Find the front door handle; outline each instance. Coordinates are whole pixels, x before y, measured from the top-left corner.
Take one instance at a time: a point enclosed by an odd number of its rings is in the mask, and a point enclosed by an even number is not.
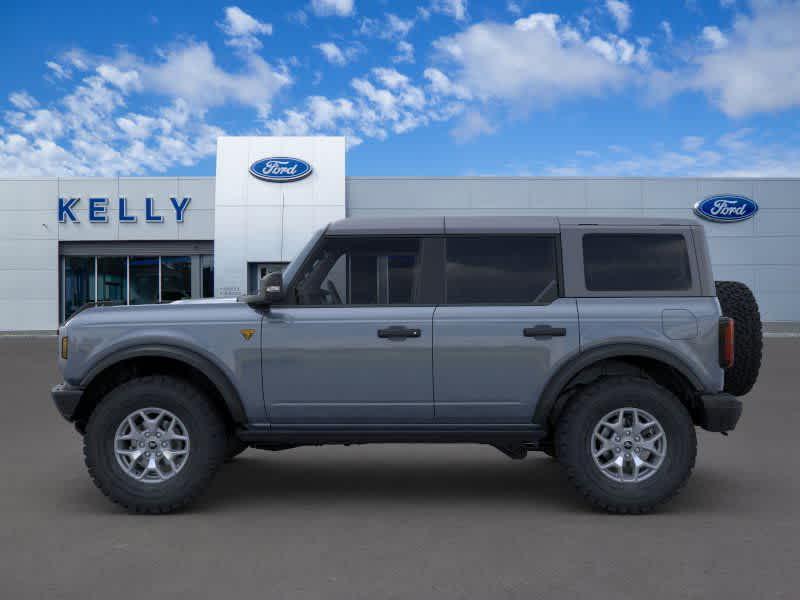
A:
[[[402,326],[392,326],[384,329],[379,329],[377,333],[379,338],[394,339],[417,338],[421,337],[421,330],[416,328],[409,328]]]
[[[553,327],[546,325],[536,325],[538,326],[523,329],[523,335],[526,337],[543,338],[558,337],[562,337],[566,335],[566,328],[560,327]]]

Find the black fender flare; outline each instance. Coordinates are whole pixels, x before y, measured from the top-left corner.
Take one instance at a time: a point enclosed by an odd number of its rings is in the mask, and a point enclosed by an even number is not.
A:
[[[593,348],[585,352],[580,353],[573,357],[560,367],[548,381],[544,388],[534,413],[533,422],[539,424],[547,424],[550,415],[558,400],[561,393],[568,383],[579,373],[585,369],[601,361],[616,358],[631,356],[656,360],[673,368],[684,376],[697,391],[702,390],[702,382],[687,364],[680,358],[665,350],[641,344],[629,343],[615,343]]]
[[[247,422],[243,405],[239,393],[229,378],[220,367],[216,365],[210,360],[194,351],[185,348],[163,344],[144,344],[125,348],[121,350],[115,351],[97,362],[82,379],[80,386],[85,389],[90,385],[95,378],[115,365],[131,359],[142,358],[166,358],[178,361],[197,369],[209,379],[221,396],[233,421],[238,424],[243,424]]]

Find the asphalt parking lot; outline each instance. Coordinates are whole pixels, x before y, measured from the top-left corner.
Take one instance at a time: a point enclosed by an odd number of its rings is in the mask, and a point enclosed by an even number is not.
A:
[[[640,517],[616,517],[589,510],[575,494],[555,463],[542,455],[513,462],[492,448],[469,446],[382,446],[305,448],[276,453],[249,450],[219,474],[210,492],[186,512],[163,517],[130,516],[106,500],[94,487],[84,469],[79,435],[55,413],[48,388],[60,379],[55,364],[55,338],[0,338],[0,449],[0,595],[5,598],[251,598],[287,599],[428,598],[698,598],[797,598],[800,581],[800,484],[798,370],[800,339],[769,339],[760,384],[747,398],[743,422],[729,438],[700,431],[698,465],[685,493],[659,513]]]

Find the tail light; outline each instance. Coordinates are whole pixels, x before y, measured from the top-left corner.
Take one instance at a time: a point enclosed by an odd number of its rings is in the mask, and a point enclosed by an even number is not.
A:
[[[719,320],[719,363],[722,368],[729,368],[733,366],[734,362],[734,349],[735,327],[735,322],[732,318],[724,317]]]

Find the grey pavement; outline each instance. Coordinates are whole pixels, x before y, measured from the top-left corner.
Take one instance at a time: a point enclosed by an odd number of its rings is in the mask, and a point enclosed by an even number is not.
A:
[[[799,339],[768,339],[763,373],[756,389],[746,399],[741,427],[727,438],[700,431],[698,465],[683,495],[658,513],[639,517],[612,516],[591,510],[578,498],[555,463],[541,454],[514,462],[492,448],[475,446],[380,446],[304,448],[274,453],[249,450],[221,471],[209,492],[188,511],[167,516],[130,516],[106,500],[92,484],[83,465],[80,437],[56,412],[47,392],[59,378],[55,364],[55,338],[0,338],[0,483],[0,598],[158,599],[167,597],[244,599],[525,598],[675,599],[680,598],[797,598],[800,593],[800,456],[798,452],[800,345]]]

